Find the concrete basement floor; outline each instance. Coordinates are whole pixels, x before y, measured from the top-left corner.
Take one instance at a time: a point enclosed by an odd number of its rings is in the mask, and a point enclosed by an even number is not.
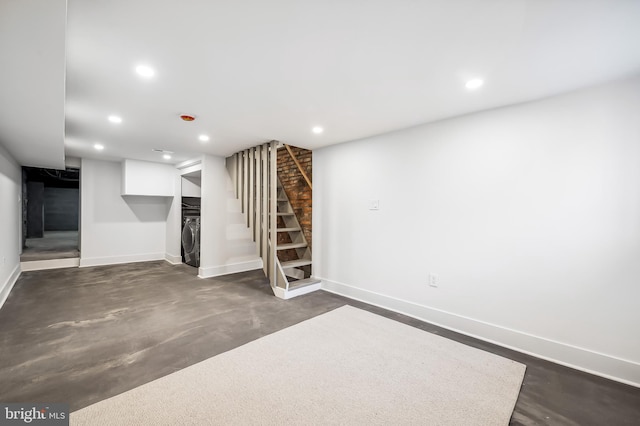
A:
[[[0,312],[0,402],[67,402],[73,411],[123,392],[307,319],[347,304],[362,308],[407,324],[527,364],[527,369],[522,389],[511,421],[512,425],[640,425],[640,389],[577,371],[468,337],[398,314],[321,291],[286,301],[274,297],[261,270],[211,279],[198,279],[194,268],[183,265],[173,266],[161,261],[101,267],[63,269],[23,273]]]
[[[20,257],[21,262],[48,260],[56,259],[79,258],[78,243],[78,231],[45,231],[43,238],[30,238],[26,239],[26,244]]]

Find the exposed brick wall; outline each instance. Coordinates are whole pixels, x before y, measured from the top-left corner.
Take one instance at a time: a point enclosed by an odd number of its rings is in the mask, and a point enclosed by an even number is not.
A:
[[[278,149],[277,166],[278,176],[288,197],[308,243],[310,250],[312,243],[312,192],[293,160],[285,148]],[[290,147],[311,181],[312,179],[312,151],[296,147],[290,146]]]

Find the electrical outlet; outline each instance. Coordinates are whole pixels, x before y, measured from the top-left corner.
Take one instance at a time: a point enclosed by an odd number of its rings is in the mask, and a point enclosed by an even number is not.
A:
[[[432,287],[437,288],[439,284],[439,279],[438,275],[433,273],[429,273],[428,280],[429,286]]]

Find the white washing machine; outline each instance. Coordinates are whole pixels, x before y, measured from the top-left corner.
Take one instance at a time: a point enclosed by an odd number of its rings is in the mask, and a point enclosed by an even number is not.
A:
[[[200,216],[185,216],[184,221],[184,225],[182,233],[182,243],[186,265],[187,264],[198,268],[200,264]]]

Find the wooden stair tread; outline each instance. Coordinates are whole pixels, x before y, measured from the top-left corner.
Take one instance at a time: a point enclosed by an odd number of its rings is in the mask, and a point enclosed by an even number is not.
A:
[[[288,228],[277,228],[277,232],[297,232],[301,231],[301,229],[297,227],[290,227]]]
[[[302,248],[307,247],[307,244],[303,242],[299,243],[291,243],[281,244],[277,245],[277,250],[282,250],[298,248]]]
[[[299,259],[290,261],[282,262],[281,261],[281,266],[284,268],[288,268],[305,266],[313,264],[312,263],[312,261],[308,259]]]

